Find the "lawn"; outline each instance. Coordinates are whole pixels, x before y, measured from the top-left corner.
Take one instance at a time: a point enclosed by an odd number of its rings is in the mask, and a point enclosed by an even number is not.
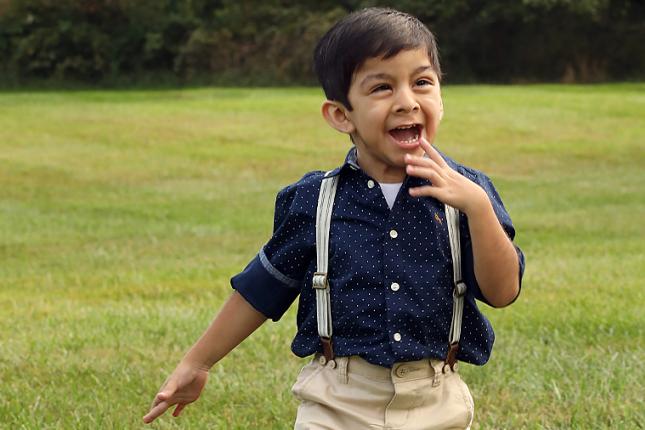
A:
[[[244,267],[271,235],[275,192],[312,170],[333,168],[341,163],[350,143],[325,125],[318,111],[323,96],[318,89],[200,89],[167,91],[0,92],[0,429],[144,429],[141,419],[160,384],[230,294],[229,278]],[[503,311],[482,306],[496,328],[497,340],[491,360],[485,367],[461,366],[476,401],[475,429],[644,428],[645,368],[644,309],[645,251],[645,83],[589,86],[448,86],[444,88],[445,115],[436,146],[463,163],[488,172],[502,195],[518,231],[516,240],[528,256],[523,291],[518,302]],[[303,361],[288,350],[295,328],[295,305],[278,324],[268,323],[213,369],[204,396],[177,420],[165,415],[148,429],[286,429],[291,426],[297,404],[288,391]]]

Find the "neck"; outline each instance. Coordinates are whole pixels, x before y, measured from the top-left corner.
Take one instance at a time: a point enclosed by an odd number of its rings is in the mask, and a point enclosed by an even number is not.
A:
[[[375,165],[362,157],[360,149],[357,148],[357,162],[361,169],[368,175],[380,183],[402,183],[406,176],[405,167],[382,165]]]
[[[359,159],[359,165],[370,177],[374,178],[377,182],[382,183],[402,183],[406,176],[405,168],[400,168],[390,167],[382,169],[365,169]]]

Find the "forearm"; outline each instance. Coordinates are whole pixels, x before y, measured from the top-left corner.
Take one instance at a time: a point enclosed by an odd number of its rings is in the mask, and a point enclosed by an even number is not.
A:
[[[183,360],[207,370],[243,341],[247,337],[263,324],[266,319],[264,315],[253,308],[238,292],[234,292],[225,304],[207,329],[187,353]]]
[[[519,292],[519,266],[518,257],[514,246],[504,231],[495,214],[491,202],[484,192],[482,201],[467,213],[473,253],[475,275],[481,291],[490,304],[496,307],[501,307],[509,304],[515,299]]]

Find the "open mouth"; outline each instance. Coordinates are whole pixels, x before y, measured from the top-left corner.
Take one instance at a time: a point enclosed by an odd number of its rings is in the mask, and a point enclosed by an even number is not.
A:
[[[409,124],[407,125],[403,125],[390,130],[389,129],[389,133],[398,144],[403,147],[410,147],[418,145],[421,135],[422,126],[419,124]]]

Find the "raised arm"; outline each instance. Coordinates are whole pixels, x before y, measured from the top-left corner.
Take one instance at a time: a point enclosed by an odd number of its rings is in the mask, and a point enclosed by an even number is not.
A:
[[[492,205],[487,195],[483,191],[481,202],[474,206],[467,214],[473,254],[474,272],[479,286],[482,293],[491,305],[497,307],[502,307],[512,303],[519,293],[519,267],[518,256],[514,246],[506,234],[494,212]]]
[[[207,329],[189,350],[173,372],[162,386],[156,396],[149,411],[143,418],[144,423],[150,423],[165,412],[169,408],[177,404],[172,416],[178,416],[186,405],[195,401],[201,393],[206,383],[209,369],[264,323],[266,319],[264,315],[253,308],[238,292],[234,292],[225,304]]]
[[[501,307],[510,304],[519,293],[519,267],[518,256],[514,246],[504,231],[495,214],[491,202],[486,193],[481,187],[448,166],[439,153],[426,141],[422,139],[422,146],[428,158],[406,155],[406,172],[410,175],[430,180],[433,185],[413,188],[409,189],[412,196],[430,196],[458,209],[467,215],[473,250],[474,270],[481,292],[492,306]]]

